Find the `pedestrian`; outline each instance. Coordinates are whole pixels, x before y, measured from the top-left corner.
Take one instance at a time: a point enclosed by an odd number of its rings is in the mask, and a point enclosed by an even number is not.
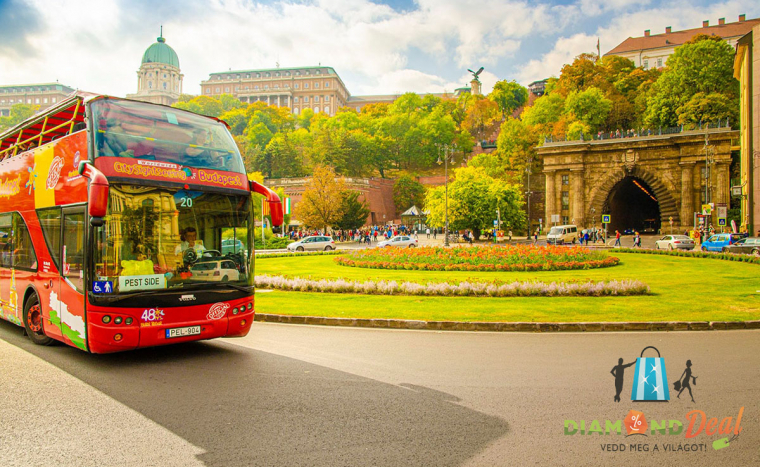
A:
[[[433,230],[433,239],[436,239],[437,237],[437,230],[439,229],[435,228]]]
[[[621,235],[620,233],[617,229],[615,232],[615,238],[616,238],[614,246],[617,247],[617,246],[621,246],[621,241],[620,243]]]
[[[426,230],[426,233],[427,239],[430,239],[430,230],[429,226]]]
[[[512,235],[513,235],[511,228],[508,232],[508,240],[511,244],[512,239]]]
[[[634,240],[633,245],[634,248],[638,247],[641,248],[641,238],[639,232],[635,232]]]
[[[586,246],[588,246],[589,242],[590,236],[588,231],[586,231],[584,235],[584,238]]]
[[[532,243],[537,244],[539,232],[537,229],[534,233],[534,242]]]

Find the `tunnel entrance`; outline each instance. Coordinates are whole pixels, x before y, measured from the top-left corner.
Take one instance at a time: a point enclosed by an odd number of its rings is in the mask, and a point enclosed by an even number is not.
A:
[[[611,215],[611,222],[608,228],[613,232],[618,229],[621,233],[636,231],[642,234],[652,234],[660,231],[660,214],[659,203],[652,188],[640,178],[632,176],[626,176],[612,188],[604,204],[603,213]]]

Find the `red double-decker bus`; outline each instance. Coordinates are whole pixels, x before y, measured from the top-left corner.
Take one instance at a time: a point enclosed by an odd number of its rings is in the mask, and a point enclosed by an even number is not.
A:
[[[24,327],[33,343],[44,345],[59,341],[92,353],[105,353],[185,341],[247,335],[254,318],[253,261],[253,192],[262,194],[270,205],[273,224],[282,223],[282,206],[275,192],[247,179],[242,159],[225,122],[169,107],[78,92],[57,105],[0,135],[0,317]]]

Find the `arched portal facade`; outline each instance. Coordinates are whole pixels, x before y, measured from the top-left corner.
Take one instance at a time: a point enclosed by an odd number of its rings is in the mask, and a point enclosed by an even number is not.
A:
[[[542,158],[545,181],[546,211],[544,225],[561,224],[574,224],[581,228],[600,226],[602,213],[612,215],[610,229],[648,231],[668,230],[671,225],[675,232],[693,226],[694,215],[706,203],[729,204],[729,171],[731,159],[731,142],[738,137],[738,132],[728,129],[712,129],[668,135],[658,135],[609,140],[548,143],[537,149]],[[714,215],[710,222],[717,226],[717,220]]]

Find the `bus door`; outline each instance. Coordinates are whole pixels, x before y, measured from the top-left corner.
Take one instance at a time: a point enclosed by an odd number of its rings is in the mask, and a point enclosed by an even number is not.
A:
[[[0,315],[4,316],[11,311],[10,288],[12,260],[12,226],[11,222],[12,214],[2,214],[0,217]]]
[[[58,306],[62,332],[67,341],[86,351],[85,298],[84,300],[85,270],[86,219],[84,206],[79,207],[69,208],[63,208],[63,239],[61,247],[61,280],[59,280]]]

